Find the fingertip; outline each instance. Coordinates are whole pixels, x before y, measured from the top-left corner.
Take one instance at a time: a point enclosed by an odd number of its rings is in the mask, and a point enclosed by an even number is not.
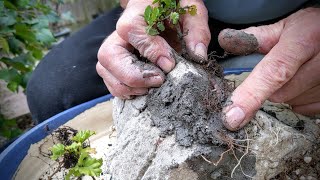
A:
[[[165,79],[163,76],[159,75],[158,76],[154,76],[146,78],[145,77],[145,82],[147,87],[159,87],[164,83]]]
[[[165,73],[169,73],[175,66],[175,62],[172,60],[166,57],[162,56],[157,60],[157,64]]]
[[[203,43],[198,43],[198,45],[197,43],[193,49],[195,50],[193,52],[195,56],[199,57],[199,58],[204,60],[206,61],[208,59],[207,54],[207,46]]]
[[[225,115],[225,120],[224,118],[223,122],[226,128],[232,131],[235,131],[243,127],[243,123],[245,120],[246,115],[243,109],[237,106],[233,106],[235,107],[227,107],[224,109]]]

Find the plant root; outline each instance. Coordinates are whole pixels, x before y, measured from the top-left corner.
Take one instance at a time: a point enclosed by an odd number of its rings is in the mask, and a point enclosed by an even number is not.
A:
[[[237,161],[237,163],[233,169],[231,173],[231,178],[233,178],[233,175],[236,169],[239,167],[244,176],[251,178],[252,178],[251,176],[246,174],[243,170],[242,166],[241,165],[242,160],[249,152],[250,141],[254,140],[253,139],[249,139],[248,136],[247,130],[245,129],[244,128],[246,135],[246,139],[234,139],[221,132],[218,132],[218,137],[222,140],[227,143],[229,148],[225,151],[220,154],[220,157],[216,162],[208,160],[205,156],[201,155],[204,161],[208,162],[209,164],[213,164],[214,166],[218,166],[223,159],[224,155],[225,154],[231,151],[234,157]],[[242,150],[235,147],[240,147],[245,148],[245,151],[240,158],[237,157],[235,153],[235,149],[239,151]],[[246,145],[245,146],[243,145],[237,144],[236,141],[246,141]]]

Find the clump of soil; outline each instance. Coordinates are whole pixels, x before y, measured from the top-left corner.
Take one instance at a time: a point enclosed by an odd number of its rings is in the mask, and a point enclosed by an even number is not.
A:
[[[53,132],[52,135],[53,137],[58,139],[59,143],[60,143],[66,146],[71,145],[73,141],[72,142],[72,138],[76,135],[78,131],[70,127],[64,126],[66,127],[62,127]],[[76,154],[72,153],[65,153],[63,157],[63,161],[62,161],[60,166],[67,169],[74,167],[77,163],[79,158]],[[83,144],[83,146],[87,147],[88,146],[87,144]]]
[[[154,88],[150,94],[149,92],[147,103],[147,109],[151,112],[153,125],[157,127],[161,130],[163,136],[174,134],[176,135],[176,141],[179,145],[186,146],[190,146],[194,143],[220,145],[226,143],[221,136],[227,133],[227,131],[224,127],[222,121],[224,117],[222,110],[225,105],[228,104],[228,99],[233,89],[231,83],[224,79],[223,71],[214,58],[209,58],[208,64],[201,64],[191,63],[192,67],[196,69],[197,73],[191,72],[183,73],[182,77],[175,77],[171,75],[172,73],[168,74],[166,81],[160,88]],[[176,61],[188,66],[191,61],[176,55],[175,56]],[[245,137],[244,133],[241,131],[237,133],[228,132],[233,138],[241,138]],[[187,61],[189,63],[183,63]]]

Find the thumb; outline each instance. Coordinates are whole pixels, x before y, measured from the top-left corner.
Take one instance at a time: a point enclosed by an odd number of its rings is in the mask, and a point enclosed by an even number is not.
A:
[[[223,109],[226,116],[224,123],[227,128],[231,130],[236,130],[242,127],[249,122],[255,113],[261,106],[264,102],[267,99],[277,90],[283,86],[286,82],[292,78],[301,65],[313,56],[312,48],[308,47],[298,39],[300,33],[308,33],[306,32],[293,31],[289,30],[285,32],[283,22],[281,22],[272,25],[250,28],[243,30],[243,31],[254,35],[258,41],[259,47],[258,51],[268,53],[254,69],[247,78],[233,93],[231,99],[232,103],[233,104]],[[235,40],[245,40],[247,39],[235,35]],[[232,44],[232,36],[228,41]],[[241,47],[238,43],[238,47],[241,48]]]
[[[184,38],[188,52],[189,55],[196,61],[202,60],[202,58],[207,61],[207,50],[211,39],[211,35],[208,24],[208,13],[203,1],[193,0],[181,0],[180,3],[181,7],[192,6],[190,5],[195,5],[197,9],[197,14],[193,16],[187,13],[188,14],[183,15],[182,20],[182,26],[185,33],[187,33],[187,34]],[[199,58],[200,55],[200,60]]]

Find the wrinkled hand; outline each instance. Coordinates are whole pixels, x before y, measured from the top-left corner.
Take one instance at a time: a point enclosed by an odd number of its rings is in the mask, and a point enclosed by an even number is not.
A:
[[[264,101],[268,99],[274,102],[280,103],[285,102],[292,105],[294,111],[302,114],[311,115],[320,114],[320,20],[320,8],[309,8],[301,10],[274,24],[260,27],[252,27],[242,30],[249,34],[253,34],[258,40],[259,47],[258,51],[267,55],[263,59],[254,69],[248,77],[233,93],[230,101],[234,103],[225,109],[226,115],[225,126],[231,130],[236,130],[248,123],[254,114],[261,106]],[[223,40],[228,30],[223,30],[219,36],[219,42],[222,47],[228,45]]]
[[[147,25],[143,16],[145,8],[153,2],[153,0],[131,0],[127,3],[122,0],[122,7],[127,7],[118,21],[116,29],[104,42],[100,48],[98,54],[98,61],[96,68],[98,73],[103,79],[111,94],[124,99],[128,99],[135,95],[145,95],[150,87],[158,87],[165,81],[165,74],[171,71],[175,65],[175,61],[171,54],[173,49],[167,41],[165,37],[157,36],[151,36],[147,34],[145,29]],[[208,25],[208,17],[207,10],[202,1],[198,0],[180,0],[181,7],[189,5],[196,5],[198,10],[197,15],[193,16],[187,14],[182,16],[181,23],[184,30],[188,30],[188,34],[184,38],[187,48],[189,54],[198,55],[203,57],[207,57],[207,48],[210,41],[211,37]],[[133,54],[134,49],[137,49],[141,55],[151,61],[153,64],[138,61]]]

